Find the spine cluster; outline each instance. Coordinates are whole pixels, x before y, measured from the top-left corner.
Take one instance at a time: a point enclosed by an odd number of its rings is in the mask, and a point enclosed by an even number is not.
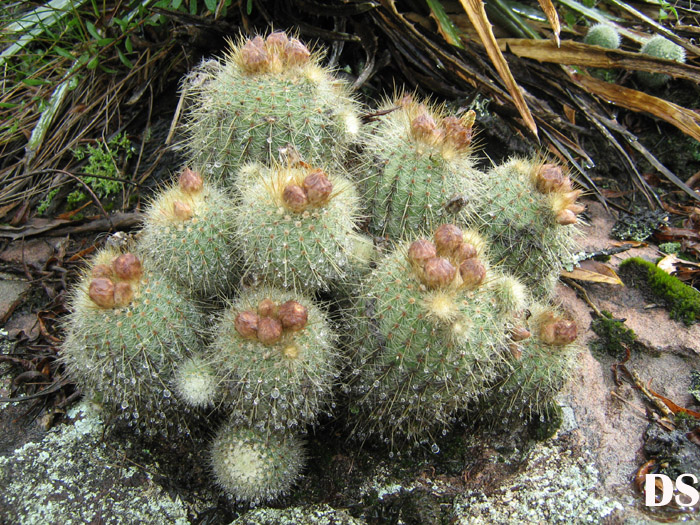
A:
[[[476,170],[472,149],[474,112],[457,115],[408,95],[386,102],[382,118],[361,127],[356,103],[345,85],[320,65],[320,55],[282,32],[240,41],[221,62],[207,61],[189,76],[188,163],[174,183],[153,198],[134,246],[123,252],[100,251],[75,288],[62,353],[69,372],[85,391],[99,397],[120,417],[145,423],[142,428],[166,430],[194,415],[225,421],[208,449],[212,471],[219,485],[237,500],[252,503],[278,498],[288,492],[303,470],[306,456],[300,436],[334,410],[339,395],[348,411],[332,414],[347,418],[354,437],[382,439],[388,443],[433,443],[469,410],[472,418],[504,413],[547,414],[553,398],[570,373],[577,326],[547,304],[563,260],[574,246],[580,193],[560,166],[529,159],[513,159],[485,174]]]

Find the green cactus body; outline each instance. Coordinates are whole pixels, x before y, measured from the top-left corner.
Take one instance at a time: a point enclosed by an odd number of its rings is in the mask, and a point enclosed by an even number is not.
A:
[[[524,306],[524,297],[513,297],[524,292],[522,285],[513,286],[514,280],[501,278],[491,270],[487,270],[479,251],[471,250],[466,259],[456,253],[448,254],[441,250],[436,238],[437,256],[433,244],[424,240],[402,245],[377,263],[377,269],[363,281],[352,323],[357,330],[348,388],[355,396],[356,432],[360,437],[375,434],[391,443],[398,436],[418,443],[436,438],[435,431],[446,430],[457,410],[481,395],[486,385],[493,380],[503,363],[502,350],[511,316]],[[475,235],[463,235],[465,240]],[[424,257],[420,250],[428,252]]]
[[[305,425],[314,423],[319,414],[327,412],[331,407],[334,386],[339,373],[340,357],[336,347],[336,337],[324,313],[307,298],[294,293],[265,287],[243,293],[223,315],[214,329],[215,339],[205,358],[209,366],[216,374],[210,381],[218,390],[217,397],[224,406],[232,412],[232,421],[267,431],[279,431],[291,428],[304,429]]]
[[[492,260],[499,263],[530,287],[536,297],[545,297],[551,295],[563,266],[563,261],[568,259],[575,248],[577,214],[584,209],[575,202],[581,191],[573,190],[570,179],[561,172],[560,168],[551,164],[544,164],[522,159],[512,159],[504,164],[493,168],[489,174],[489,187],[481,202],[481,209],[474,225],[489,236]]]
[[[684,63],[686,59],[685,52],[683,48],[660,35],[656,35],[644,43],[640,50],[641,53],[658,58]],[[670,80],[670,76],[664,74],[639,71],[637,73],[638,78],[648,86],[654,88],[663,86]]]
[[[240,239],[247,270],[268,282],[283,287],[303,291],[327,290],[335,282],[343,282],[355,273],[356,267],[367,262],[366,248],[355,254],[358,244],[368,244],[353,229],[359,213],[358,198],[353,184],[345,179],[301,166],[269,169],[258,164],[247,168],[240,187],[242,198],[236,210],[236,232]]]
[[[609,49],[617,49],[620,45],[620,36],[617,30],[611,25],[599,23],[590,27],[584,39],[585,44],[595,45]]]
[[[140,245],[165,274],[194,293],[206,296],[223,294],[231,288],[237,265],[237,255],[232,242],[234,205],[232,200],[212,183],[204,183],[199,175],[186,169],[180,177],[180,182],[159,194],[147,209]]]
[[[107,406],[114,405],[120,417],[140,424],[150,433],[170,427],[176,420],[169,409],[174,397],[170,384],[175,367],[200,343],[195,335],[201,324],[200,314],[176,286],[158,273],[150,270],[151,265],[147,260],[142,267],[140,260],[131,254],[121,254],[113,250],[104,250],[97,255],[91,268],[82,278],[73,293],[67,325],[68,336],[62,348],[62,359],[70,375],[83,389],[101,396]]]
[[[254,504],[271,500],[287,493],[296,480],[300,477],[306,458],[302,442],[294,436],[279,434],[267,435],[251,429],[227,424],[217,434],[209,450],[210,461],[216,481],[223,489],[239,501]]]
[[[347,86],[320,65],[320,56],[309,53],[308,49],[296,39],[290,39],[283,33],[275,32],[264,39],[259,36],[233,47],[223,62],[207,61],[190,76],[190,84],[184,88],[194,97],[188,124],[190,156],[191,162],[205,173],[223,177],[226,184],[234,182],[237,169],[245,163],[253,161],[267,164],[278,159],[278,150],[292,144],[304,161],[333,168],[341,163],[350,143],[356,139],[360,129],[357,104],[349,94]]]
[[[366,140],[361,161],[364,168],[363,192],[366,200],[372,228],[376,233],[394,239],[411,238],[421,231],[430,231],[439,224],[455,221],[455,212],[469,212],[483,190],[482,175],[475,169],[470,147],[474,114],[470,112],[460,119],[443,115],[440,110],[428,108],[406,96],[397,101],[387,104],[385,109],[398,108],[381,119]]]
[[[576,324],[550,307],[540,304],[536,304],[529,307],[531,314],[527,322],[527,328],[513,331],[507,370],[493,391],[487,397],[485,403],[489,412],[500,418],[530,420],[534,417],[548,418],[554,399],[571,375],[575,358],[579,348],[575,341],[577,333]]]

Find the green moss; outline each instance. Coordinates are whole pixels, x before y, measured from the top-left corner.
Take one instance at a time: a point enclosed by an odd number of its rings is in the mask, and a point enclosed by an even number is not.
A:
[[[643,277],[642,286],[646,285],[656,298],[664,302],[670,312],[671,318],[682,322],[687,325],[694,324],[700,315],[700,292],[691,287],[686,285],[676,278],[668,274],[653,264],[640,258],[635,257],[623,261],[620,266],[620,270],[625,274],[631,276],[634,283],[639,283],[638,279],[634,278],[634,274]]]
[[[602,311],[603,316],[594,320],[591,325],[591,329],[597,334],[599,338],[591,343],[592,349],[597,351],[606,353],[617,357],[627,347],[631,347],[635,344],[637,336],[633,330],[626,327],[624,321],[614,318],[610,312],[606,311]]]

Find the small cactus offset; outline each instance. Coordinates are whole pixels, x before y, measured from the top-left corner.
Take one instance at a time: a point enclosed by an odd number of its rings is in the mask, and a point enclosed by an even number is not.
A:
[[[478,217],[473,225],[489,235],[492,259],[502,265],[529,286],[537,297],[550,296],[565,262],[575,248],[577,214],[585,209],[576,201],[582,191],[574,190],[570,178],[556,165],[515,158],[502,165],[494,167],[489,174],[489,188],[481,202]]]
[[[612,26],[607,24],[599,23],[591,26],[588,31],[584,39],[585,44],[595,45],[609,49],[616,49],[620,47],[621,40],[619,32]]]
[[[319,415],[329,411],[333,398],[333,388],[338,380],[341,357],[336,349],[337,338],[324,313],[306,297],[272,288],[264,287],[242,294],[223,315],[213,331],[215,339],[204,359],[213,372],[208,381],[213,397],[210,401],[222,405],[231,412],[233,421],[268,432],[290,430],[304,432],[307,425],[315,423]],[[194,398],[201,389],[192,375],[189,384],[184,390],[184,399]]]
[[[200,328],[200,315],[192,304],[172,282],[152,269],[152,263],[133,254],[106,250],[99,253],[73,293],[67,328],[69,334],[62,348],[62,358],[71,376],[86,390],[97,394],[108,407],[114,406],[119,416],[142,424],[148,432],[166,429],[176,420],[168,406],[175,401],[171,383],[175,368],[199,343],[196,333]]]
[[[220,486],[239,501],[253,504],[274,499],[287,493],[293,484],[300,476],[306,457],[301,441],[293,436],[282,434],[267,435],[248,428],[230,424],[226,424],[217,434],[209,450],[210,462],[215,479]]]
[[[474,167],[471,145],[475,112],[469,112],[460,118],[445,115],[443,111],[415,100],[409,96],[405,96],[384,105],[391,112],[380,119],[365,141],[362,159],[363,172],[361,176],[370,219],[370,226],[375,233],[397,239],[412,237],[423,229],[429,231],[441,223],[453,221],[455,212],[465,207],[469,212],[483,191],[483,176]]]
[[[268,168],[259,164],[248,166],[240,180],[241,200],[235,211],[237,235],[241,240],[246,269],[266,281],[282,287],[305,291],[328,290],[334,283],[345,280],[353,273],[355,267],[366,263],[365,257],[357,247],[367,243],[354,229],[359,213],[359,201],[353,184],[344,178],[298,163],[287,167]]]
[[[570,377],[576,355],[579,349],[575,342],[577,334],[577,327],[575,322],[565,317],[555,309],[539,303],[529,306],[530,317],[521,324],[512,328],[510,337],[508,367],[503,377],[483,403],[489,407],[488,411],[496,415],[500,418],[529,420],[534,417],[547,417],[552,409],[554,398]]]
[[[683,48],[660,35],[655,36],[647,40],[641,48],[640,53],[663,59],[684,63],[686,59],[685,52]],[[638,71],[637,76],[643,83],[650,87],[655,88],[663,86],[670,80],[670,76],[663,74]]]
[[[357,297],[358,303],[352,323],[357,330],[348,388],[357,400],[357,435],[376,434],[391,442],[397,437],[417,442],[436,438],[435,431],[446,431],[458,409],[481,396],[489,382],[494,380],[504,360],[503,349],[511,318],[525,306],[524,288],[510,279],[504,279],[491,269],[477,247],[482,246],[472,233],[465,234],[454,225],[442,225],[435,232],[433,240],[423,239],[401,245],[392,253],[377,262],[377,269],[366,278]]]
[[[230,290],[238,263],[233,241],[233,201],[211,182],[205,182],[199,174],[186,167],[179,177],[177,184],[159,194],[147,209],[140,245],[165,274],[194,293],[205,296],[221,295]]]
[[[191,83],[184,87],[193,99],[188,125],[188,145],[192,165],[208,174],[223,178],[226,185],[234,182],[238,168],[250,161],[268,164],[278,158],[278,150],[292,143],[304,160],[327,168],[340,164],[351,142],[356,140],[360,127],[357,104],[351,97],[345,84],[320,65],[320,55],[309,51],[300,41],[281,32],[273,32],[265,38],[260,36],[242,41],[232,48],[222,63],[207,61],[191,76]]]

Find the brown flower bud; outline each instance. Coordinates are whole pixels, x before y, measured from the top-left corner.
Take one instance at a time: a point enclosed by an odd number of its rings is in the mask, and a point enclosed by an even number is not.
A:
[[[462,120],[456,117],[447,117],[442,121],[442,126],[445,132],[445,140],[451,144],[457,149],[462,149],[467,147],[471,144],[472,138],[472,130],[471,126],[468,127],[463,124]]]
[[[456,269],[447,259],[440,257],[434,257],[426,261],[424,267],[424,283],[430,288],[437,288],[449,285],[453,281],[456,274]]]
[[[113,275],[113,271],[111,266],[104,264],[99,264],[94,266],[91,272],[91,276],[94,278],[102,277],[107,278],[111,278]]]
[[[267,68],[269,61],[269,56],[264,46],[264,42],[260,36],[256,36],[253,40],[248,40],[242,47],[240,52],[241,62],[242,65],[245,70],[251,73],[262,71]]]
[[[511,355],[515,360],[520,361],[522,358],[522,351],[521,347],[517,344],[513,342],[508,344],[508,348]]]
[[[283,328],[281,323],[275,319],[267,317],[259,318],[257,335],[259,341],[266,345],[270,345],[280,340]]]
[[[437,253],[435,245],[429,241],[424,239],[420,239],[413,242],[409,247],[407,256],[409,260],[422,266],[426,261],[436,257]]]
[[[178,220],[185,221],[193,217],[194,214],[191,206],[187,204],[180,201],[173,201],[173,214]]]
[[[451,224],[443,224],[436,229],[434,235],[434,240],[438,255],[449,256],[453,254],[463,242],[463,234],[460,228]]]
[[[524,327],[520,326],[516,326],[511,329],[510,336],[511,340],[516,342],[524,340],[531,336],[531,332]]]
[[[88,295],[95,304],[102,308],[111,308],[115,306],[114,295],[114,284],[110,279],[104,278],[96,278],[90,282]]]
[[[283,51],[289,40],[285,32],[279,31],[275,31],[267,36],[266,41],[267,47],[277,47]]]
[[[314,205],[323,204],[328,200],[333,190],[333,186],[325,173],[321,170],[317,169],[304,178],[303,187],[305,189],[309,202]]]
[[[267,297],[266,299],[261,300],[258,306],[257,310],[260,317],[265,317],[278,318],[278,307],[276,303]]]
[[[560,211],[556,216],[556,222],[561,225],[569,225],[577,223],[577,218],[574,212],[567,208]]]
[[[243,337],[249,339],[255,339],[257,336],[259,321],[258,315],[254,312],[249,310],[239,312],[234,321],[234,329]]]
[[[414,137],[414,138],[425,141],[430,140],[434,137],[434,133],[436,129],[436,124],[433,118],[426,113],[421,113],[411,121],[411,131]]]
[[[583,213],[582,212],[586,209],[585,205],[577,204],[570,204],[567,208],[575,214]]]
[[[290,300],[279,306],[279,320],[284,328],[294,332],[302,329],[306,326],[308,318],[308,309],[296,301]]]
[[[285,54],[286,62],[291,65],[302,65],[307,63],[310,57],[310,53],[307,47],[297,39],[292,39],[285,45]]]
[[[195,194],[201,191],[203,187],[203,179],[198,173],[188,168],[185,168],[179,178],[179,186],[182,191],[188,194]]]
[[[571,182],[568,176],[564,175],[560,166],[553,164],[544,164],[539,170],[537,176],[537,181],[536,185],[538,190],[542,193],[548,193],[556,191],[561,192],[572,191]]]
[[[120,279],[127,280],[132,280],[140,278],[143,272],[141,262],[133,253],[127,253],[119,256],[113,261],[112,265],[114,272]]]
[[[475,246],[469,243],[462,242],[457,249],[454,254],[456,259],[460,262],[473,258],[477,256],[477,251]]]
[[[115,285],[114,290],[114,301],[115,305],[120,306],[126,306],[132,301],[134,294],[133,290],[130,284],[126,282],[120,282]]]
[[[486,274],[486,270],[482,262],[476,258],[471,258],[462,262],[459,268],[463,283],[464,286],[471,287],[475,287],[479,285],[484,281]]]
[[[290,184],[284,189],[282,197],[287,208],[295,212],[301,212],[305,210],[308,205],[308,198],[304,189],[296,184]]]
[[[547,344],[560,346],[572,343],[577,338],[577,325],[573,321],[565,319],[552,317],[552,318],[543,322],[540,327],[539,337],[541,341]]]
[[[404,107],[408,106],[413,103],[413,96],[409,94],[405,94],[399,101],[398,104],[399,107]]]

